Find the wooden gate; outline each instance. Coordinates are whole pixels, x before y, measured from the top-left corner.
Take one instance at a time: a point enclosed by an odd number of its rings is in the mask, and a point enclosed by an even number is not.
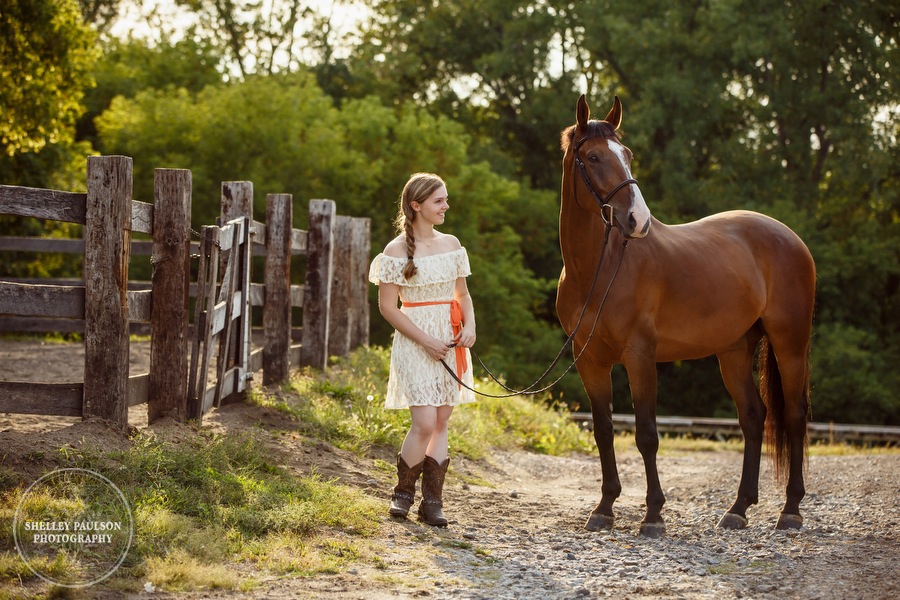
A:
[[[252,375],[250,364],[250,265],[251,251],[249,218],[243,217],[229,221],[224,227],[202,226],[194,324],[195,328],[190,362],[187,419],[199,419],[214,406],[219,406],[223,398],[245,390],[247,381]],[[213,353],[217,349],[215,382],[208,384]],[[218,280],[220,260],[227,253],[221,285]]]

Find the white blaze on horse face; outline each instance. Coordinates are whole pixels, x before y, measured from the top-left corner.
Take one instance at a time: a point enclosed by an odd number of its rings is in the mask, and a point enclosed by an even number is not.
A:
[[[649,231],[649,225],[651,214],[642,195],[640,188],[636,185],[629,186],[633,193],[632,204],[630,208],[630,212],[633,217],[636,224],[635,230],[630,234],[635,238],[641,238],[647,235]],[[625,149],[623,145],[614,140],[608,140],[608,146],[619,160],[625,173],[627,178],[633,178],[626,158]]]

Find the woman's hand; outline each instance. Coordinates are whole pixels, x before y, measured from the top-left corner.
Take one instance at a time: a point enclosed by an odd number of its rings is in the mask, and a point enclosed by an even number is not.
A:
[[[426,352],[437,362],[446,358],[452,346],[444,342],[433,337],[429,337],[422,345]]]
[[[469,348],[474,346],[476,339],[476,335],[474,326],[465,325],[461,331],[453,341],[454,345]]]

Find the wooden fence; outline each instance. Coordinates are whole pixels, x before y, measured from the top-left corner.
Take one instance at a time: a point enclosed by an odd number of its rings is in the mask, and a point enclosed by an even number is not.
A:
[[[55,240],[31,238],[0,238],[0,250],[84,252],[83,281],[0,280],[0,331],[78,331],[84,334],[85,366],[83,383],[0,382],[0,412],[105,418],[125,426],[129,407],[147,402],[149,422],[168,415],[184,418],[200,417],[207,396],[206,375],[189,364],[189,297],[198,293],[190,278],[191,251],[200,251],[202,240],[191,243],[191,173],[180,169],[156,169],[154,176],[154,204],[132,200],[132,159],[126,156],[89,157],[87,194],[0,185],[0,213],[84,224],[84,240]],[[269,194],[266,224],[252,220],[252,183],[228,182],[222,184],[222,227],[202,228],[221,247],[222,232],[238,232],[247,238],[242,259],[235,263],[235,281],[242,281],[244,287],[222,287],[222,280],[207,273],[204,289],[229,305],[228,331],[237,343],[220,344],[217,371],[227,379],[213,382],[215,400],[241,393],[252,374],[262,368],[266,385],[285,379],[290,363],[326,368],[329,353],[344,354],[353,347],[368,343],[368,308],[364,268],[369,255],[368,220],[337,216],[333,200],[310,201],[309,232],[291,228],[291,195]],[[129,333],[136,323],[149,324],[151,351],[149,373],[129,377]],[[131,250],[151,255],[152,279],[151,283],[127,283]],[[264,349],[249,352],[251,306],[263,306]],[[291,255],[306,254],[306,286],[290,285]],[[265,283],[250,283],[251,255],[266,255]],[[290,326],[291,307],[302,307],[303,327],[298,330]],[[201,393],[189,394],[190,372],[202,383]],[[132,231],[150,234],[152,242],[131,242]],[[194,343],[208,332],[193,324]],[[354,235],[338,233],[346,226]],[[291,339],[302,341],[299,346],[291,346]]]

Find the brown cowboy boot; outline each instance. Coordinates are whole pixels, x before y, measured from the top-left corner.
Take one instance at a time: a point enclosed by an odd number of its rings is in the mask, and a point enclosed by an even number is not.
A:
[[[419,505],[418,512],[420,519],[432,526],[445,527],[449,524],[442,510],[442,491],[445,477],[450,461],[449,456],[441,465],[433,457],[425,456],[422,484],[422,492],[423,498]]]
[[[398,483],[391,498],[391,503],[389,512],[391,516],[400,517],[406,517],[414,501],[416,487],[416,483],[423,469],[424,461],[412,467],[408,466],[399,453],[397,454],[397,465]]]

